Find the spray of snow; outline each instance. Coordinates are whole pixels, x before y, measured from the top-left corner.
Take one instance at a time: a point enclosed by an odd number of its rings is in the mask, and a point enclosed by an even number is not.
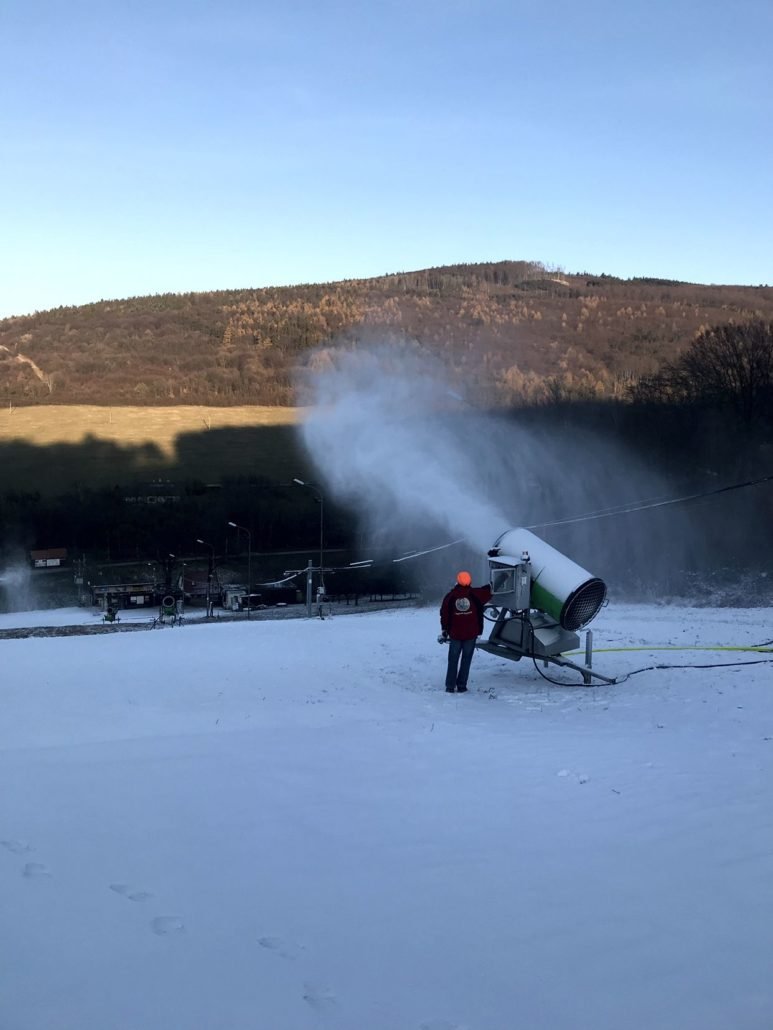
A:
[[[28,610],[34,607],[35,601],[31,572],[28,566],[21,561],[17,561],[5,568],[0,574],[0,611],[13,611]]]
[[[535,526],[537,533],[583,566],[640,594],[668,589],[667,578],[688,564],[685,544],[697,536],[682,514],[671,509],[542,529],[541,523],[670,493],[658,472],[644,466],[615,440],[562,425],[558,419],[539,422],[478,412],[464,400],[464,388],[416,344],[394,338],[377,345],[327,349],[311,363],[313,371],[304,386],[312,408],[300,431],[320,478],[332,495],[358,512],[372,542],[414,546],[461,539],[482,556],[504,530],[517,526]]]
[[[334,364],[316,375],[312,383],[314,407],[302,428],[305,443],[328,486],[339,499],[354,506],[363,515],[372,532],[384,539],[404,531],[442,530],[482,551],[511,523],[499,504],[491,500],[481,475],[482,443],[474,429],[458,392],[449,385],[441,368],[414,346],[402,340],[383,347],[337,351]]]

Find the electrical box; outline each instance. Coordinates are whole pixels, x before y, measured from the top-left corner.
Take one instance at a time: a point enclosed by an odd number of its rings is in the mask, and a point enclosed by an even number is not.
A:
[[[530,563],[526,561],[515,565],[504,565],[492,560],[490,564],[490,573],[492,592],[492,598],[491,602],[494,606],[507,608],[513,611],[524,611],[530,609],[531,584]]]

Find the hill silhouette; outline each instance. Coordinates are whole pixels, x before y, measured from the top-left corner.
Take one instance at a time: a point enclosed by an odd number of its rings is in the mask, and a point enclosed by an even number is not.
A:
[[[292,405],[305,401],[296,391],[296,371],[310,362],[326,362],[325,347],[380,333],[409,336],[442,359],[449,372],[464,379],[470,398],[485,405],[517,405],[544,401],[622,397],[629,386],[676,358],[706,326],[756,319],[773,320],[773,287],[763,286],[704,285],[656,279],[620,279],[606,275],[565,275],[531,261],[501,262],[450,266],[335,283],[139,297],[68,307],[0,321],[0,400],[4,405],[85,404],[160,406],[187,404],[226,406],[243,404]]]

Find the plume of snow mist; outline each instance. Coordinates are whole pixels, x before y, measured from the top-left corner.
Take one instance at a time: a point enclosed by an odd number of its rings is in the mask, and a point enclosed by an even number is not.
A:
[[[16,561],[0,573],[0,611],[22,611],[31,609],[35,602],[31,573],[26,563],[22,561]]]
[[[536,527],[537,534],[618,589],[637,595],[671,588],[675,570],[684,568],[698,529],[687,514],[670,508],[606,519],[590,519],[551,528],[550,521],[669,493],[659,471],[646,465],[608,433],[602,436],[550,417],[541,421],[483,414],[466,404],[457,384],[451,384],[440,364],[409,342],[394,339],[379,346],[355,349],[327,349],[312,358],[311,413],[301,428],[303,440],[328,491],[359,512],[374,543],[408,546],[431,546],[460,538],[481,557],[504,530],[517,526]]]
[[[301,428],[304,442],[329,489],[341,500],[357,508],[374,536],[397,539],[408,530],[414,535],[441,530],[483,552],[511,522],[496,503],[491,502],[480,470],[484,444],[474,429],[457,391],[448,384],[442,369],[410,342],[397,341],[376,348],[327,352],[330,365],[317,373],[312,382],[313,410]]]

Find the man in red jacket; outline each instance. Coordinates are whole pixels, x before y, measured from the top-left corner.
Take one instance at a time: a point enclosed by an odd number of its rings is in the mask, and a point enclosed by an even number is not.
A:
[[[441,640],[449,640],[448,662],[445,688],[447,692],[465,692],[471,663],[475,648],[476,639],[483,631],[483,607],[492,598],[491,586],[471,587],[471,575],[466,571],[460,571],[457,575],[457,584],[445,595],[440,608]]]

